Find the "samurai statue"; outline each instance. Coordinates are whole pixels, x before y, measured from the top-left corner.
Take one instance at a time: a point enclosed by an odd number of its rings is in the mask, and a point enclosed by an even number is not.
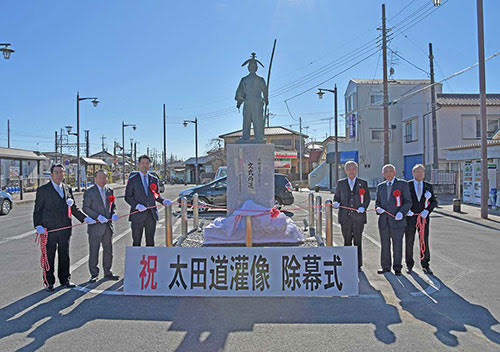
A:
[[[248,65],[249,74],[241,79],[235,95],[236,105],[239,110],[243,103],[243,123],[241,143],[246,143],[250,141],[250,133],[252,122],[255,138],[255,143],[265,143],[264,134],[265,117],[264,116],[264,104],[268,106],[268,91],[266,83],[263,77],[257,75],[258,64],[264,67],[260,61],[256,59],[256,54],[252,52],[251,58],[245,61],[242,66]]]

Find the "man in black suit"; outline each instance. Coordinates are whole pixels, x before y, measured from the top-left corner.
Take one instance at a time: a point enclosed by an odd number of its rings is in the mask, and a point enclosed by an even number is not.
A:
[[[366,212],[370,202],[370,196],[367,181],[357,178],[358,164],[353,161],[347,161],[344,168],[347,178],[341,179],[337,182],[333,205],[334,208],[339,208],[338,215],[338,219],[341,226],[342,233],[344,240],[344,246],[352,246],[354,242],[358,252],[358,270],[361,271],[362,263],[362,235],[364,227],[367,221]],[[345,209],[341,207],[348,207],[356,210]]]
[[[402,239],[406,224],[405,216],[412,205],[408,184],[407,182],[396,178],[396,170],[393,164],[387,164],[383,166],[382,173],[386,181],[380,183],[377,187],[376,211],[379,216],[378,225],[381,241],[381,269],[377,273],[382,274],[390,271],[391,267],[391,239],[392,241],[393,263],[393,268],[396,275],[401,275],[402,247]]]
[[[154,176],[148,173],[150,168],[151,160],[146,154],[139,157],[139,166],[140,172],[129,179],[126,187],[125,196],[125,200],[131,207],[131,212],[137,212],[128,216],[131,222],[133,246],[141,246],[143,232],[145,232],[146,242],[146,246],[154,246],[154,239],[156,224],[159,218],[157,209],[154,207],[155,201],[161,203],[166,206],[172,203],[168,200],[165,200],[157,193],[152,190],[151,186],[159,192],[158,179]]]
[[[38,234],[42,234],[48,231],[64,227],[71,226],[72,222],[69,216],[68,207],[71,207],[71,214],[81,222],[85,222],[92,225],[95,221],[82,212],[75,203],[71,188],[62,182],[64,178],[64,166],[60,164],[51,165],[51,180],[46,184],[41,186],[37,189],[33,217],[34,225]],[[54,264],[56,249],[58,253],[58,277],[61,285],[69,288],[76,287],[70,281],[70,271],[69,245],[71,234],[71,228],[63,230],[49,232],[46,247],[47,257],[50,268],[45,271],[46,279],[48,284],[47,291],[53,291],[55,282],[54,269]]]
[[[411,273],[414,265],[413,252],[418,214],[426,220],[424,231],[424,255],[421,259],[421,265],[425,274],[433,274],[429,264],[430,260],[429,235],[430,220],[429,215],[438,204],[435,198],[432,185],[424,181],[425,175],[425,168],[422,164],[418,164],[413,167],[412,173],[415,179],[408,181],[413,206],[407,215],[407,225],[405,231],[405,252],[407,272]]]

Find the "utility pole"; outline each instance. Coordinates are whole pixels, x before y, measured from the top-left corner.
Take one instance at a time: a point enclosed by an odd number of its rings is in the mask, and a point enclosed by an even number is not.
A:
[[[58,162],[58,134],[56,130],[55,132],[55,160],[57,165]]]
[[[89,130],[85,130],[86,147],[86,157],[89,157]]]
[[[137,142],[134,142],[134,164],[136,170],[137,168]]]
[[[104,141],[106,138],[103,134],[101,137],[102,149],[102,151],[105,151]]]
[[[10,141],[10,119],[6,122],[8,122],[7,124],[8,126],[7,125],[8,132],[7,130],[8,134],[8,148],[12,147],[11,146]]]
[[[164,103],[163,106],[163,176],[164,180],[166,180],[167,174],[167,169],[166,150],[166,107]]]
[[[383,104],[384,112],[384,164],[388,164],[390,162],[389,159],[389,117],[388,94],[388,88],[387,65],[387,36],[386,19],[385,4],[382,4],[382,41],[383,63],[383,88],[384,100]]]
[[[432,43],[429,43],[429,50],[430,70],[431,88],[432,122],[433,147],[433,169],[437,170],[439,169],[438,158],[438,141],[437,131],[436,108],[435,94],[434,75],[434,67],[433,58],[434,60],[433,54]]]
[[[335,182],[338,182],[339,176],[339,163],[338,142],[338,106],[337,91],[337,87],[335,83],[334,90],[334,115],[335,121],[334,119],[335,145]]]
[[[303,142],[302,131],[302,121],[300,116],[299,119],[299,165],[299,172],[300,176],[299,178],[300,182],[299,187],[299,189],[302,184],[303,180],[303,147],[302,140]]]
[[[488,171],[487,146],[487,130],[486,126],[487,122],[486,92],[485,73],[484,33],[484,25],[483,0],[477,0],[477,15],[478,37],[479,74],[480,101],[481,121],[481,202],[481,218],[488,219],[488,196],[489,192]]]

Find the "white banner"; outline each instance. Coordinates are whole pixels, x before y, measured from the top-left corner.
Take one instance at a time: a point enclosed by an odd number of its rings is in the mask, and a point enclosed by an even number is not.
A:
[[[349,247],[250,247],[199,247],[195,248],[163,247],[126,247],[124,290],[125,295],[192,296],[351,296],[359,294],[356,246]]]

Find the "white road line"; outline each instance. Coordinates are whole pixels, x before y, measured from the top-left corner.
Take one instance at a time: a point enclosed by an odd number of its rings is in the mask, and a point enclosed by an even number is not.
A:
[[[0,245],[11,241],[16,240],[22,239],[26,237],[31,236],[35,237],[36,232],[35,229],[23,233],[15,236],[8,237],[2,240],[0,240]]]

